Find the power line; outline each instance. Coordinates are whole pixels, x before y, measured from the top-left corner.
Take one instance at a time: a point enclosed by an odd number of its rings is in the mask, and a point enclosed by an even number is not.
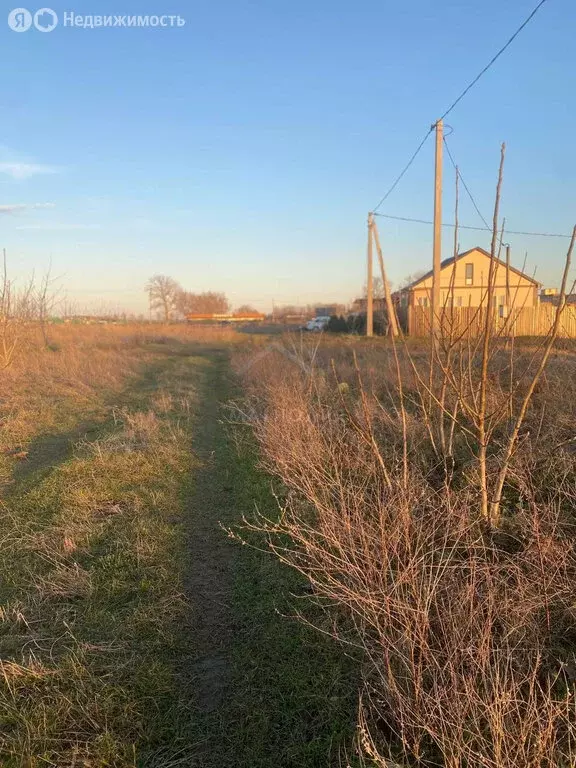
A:
[[[539,232],[520,231],[506,230],[506,234],[558,238],[564,238],[571,239],[572,236],[567,234]],[[384,218],[401,221],[429,225],[433,225],[433,221],[426,220],[415,218],[398,216],[380,213],[375,213],[375,215]],[[492,228],[488,226],[482,227],[473,226],[458,224],[458,229],[481,231],[487,231],[492,232]],[[442,226],[445,227],[454,228],[456,224],[448,223],[443,223]]]
[[[486,227],[491,230],[491,228],[487,221],[481,212],[471,192],[462,175],[460,168],[456,163],[445,137],[444,139],[444,144],[450,160],[454,168],[457,172],[458,176],[474,207],[478,215]]]
[[[372,212],[375,213],[387,199],[394,190],[412,164],[423,147],[434,127],[433,125],[428,131],[411,157],[399,175],[377,205]]]
[[[483,222],[485,226],[484,228],[475,228],[480,231],[484,230],[492,231],[492,227],[487,221],[481,212],[474,198],[461,173],[460,168],[456,163],[445,139],[444,143],[447,153],[454,168],[457,172],[459,177],[478,215]],[[525,232],[508,230],[504,230],[505,234],[511,234],[533,236],[565,238],[571,238],[571,235],[567,235],[555,233]],[[459,228],[468,229],[475,229],[472,227],[468,227],[459,225]],[[505,245],[499,234],[498,238],[502,245]],[[455,226],[447,224],[444,226]]]
[[[444,119],[457,105],[506,50],[520,33],[525,28],[541,7],[548,0],[541,0],[530,14],[504,45],[466,88],[461,93],[457,98],[444,113],[440,119]],[[434,130],[435,123],[428,131],[409,160],[393,183],[379,202],[374,208],[372,212],[376,213],[394,190],[402,179],[422,149],[431,132]],[[478,209],[477,211],[482,219],[484,219]]]
[[[489,62],[461,93],[439,119],[444,119],[457,105],[506,50],[536,14],[538,11],[547,0],[541,0],[530,14],[504,45]]]

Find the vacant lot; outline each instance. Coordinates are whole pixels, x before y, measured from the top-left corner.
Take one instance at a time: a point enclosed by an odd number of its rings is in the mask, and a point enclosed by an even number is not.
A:
[[[277,347],[254,363],[248,353],[239,349],[235,357],[248,394],[241,411],[259,440],[265,465],[287,488],[281,519],[262,513],[252,527],[265,536],[280,561],[289,564],[312,583],[315,596],[333,608],[331,632],[344,643],[362,647],[359,745],[378,767],[465,768],[567,768],[576,764],[576,360],[572,344],[551,339],[507,339],[488,333],[474,338],[443,337],[435,346],[414,341],[394,347],[384,341],[316,340]]]
[[[544,352],[543,340],[491,340],[484,368],[480,347],[467,342],[433,355],[421,341],[394,349],[384,340],[255,336],[174,326],[50,328],[47,339],[28,328],[0,384],[0,481],[2,485],[0,544],[0,766],[23,768],[46,766],[314,768],[362,764],[458,768],[553,768],[574,765],[576,671],[575,592],[576,586],[576,358],[571,344],[556,344],[523,409]],[[522,411],[523,417],[509,458],[506,452]],[[498,478],[508,460],[500,496]]]
[[[0,539],[0,765],[9,767],[72,766],[215,766],[329,766],[339,762],[353,738],[356,702],[356,664],[335,647],[333,641],[292,618],[301,608],[306,581],[268,556],[231,538],[223,528],[236,526],[257,509],[273,516],[279,513],[269,477],[258,469],[254,446],[242,428],[231,433],[221,406],[237,395],[229,364],[231,340],[224,334],[189,335],[185,328],[84,327],[51,329],[48,348],[30,331],[0,383],[0,480],[2,484]]]

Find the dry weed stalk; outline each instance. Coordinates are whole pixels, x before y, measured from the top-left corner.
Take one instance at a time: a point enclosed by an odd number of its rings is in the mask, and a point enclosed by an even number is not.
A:
[[[4,248],[2,256],[2,273],[0,277],[0,368],[6,369],[12,366],[18,353],[27,342],[31,328],[39,331],[45,347],[49,347],[48,332],[49,317],[56,307],[58,290],[54,291],[50,270],[37,282],[34,275],[19,289],[9,276],[6,251]]]

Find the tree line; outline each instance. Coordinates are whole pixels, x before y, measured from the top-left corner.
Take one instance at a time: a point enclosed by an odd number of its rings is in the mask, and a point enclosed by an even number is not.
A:
[[[175,316],[184,317],[189,314],[225,314],[230,312],[231,306],[229,301],[224,293],[211,291],[197,293],[186,290],[173,278],[162,274],[156,274],[149,279],[146,285],[146,290],[149,296],[150,310],[159,313],[162,319],[167,322]],[[280,319],[298,315],[312,315],[316,305],[309,305],[302,307],[288,305],[281,307],[277,307],[273,313],[275,319]],[[383,284],[380,278],[374,278],[373,287],[373,298],[380,298],[384,296]],[[408,276],[402,281],[400,288],[421,277],[423,273],[418,272]],[[250,314],[257,312],[251,305],[244,305],[237,309],[238,313]],[[339,305],[335,314],[338,318],[345,313],[345,308]],[[367,296],[367,287],[364,285],[363,296]],[[343,327],[339,327],[339,331],[343,331]],[[356,325],[353,330],[357,331]]]
[[[150,310],[158,312],[164,321],[168,321],[176,315],[185,316],[189,314],[227,314],[231,308],[230,302],[224,293],[211,291],[197,293],[186,290],[174,279],[166,275],[156,274],[147,281],[146,288],[149,298]],[[243,305],[236,310],[240,313],[255,313],[254,307]]]

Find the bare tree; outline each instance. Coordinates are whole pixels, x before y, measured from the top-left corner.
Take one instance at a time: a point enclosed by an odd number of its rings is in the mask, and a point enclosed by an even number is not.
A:
[[[424,270],[419,270],[415,272],[406,276],[401,282],[399,288],[402,289],[407,287],[413,283],[421,279],[426,273]]]
[[[157,274],[150,278],[146,286],[149,297],[151,310],[156,310],[161,312],[165,321],[169,321],[176,306],[177,297],[183,291],[178,283],[172,278],[161,274]]]
[[[181,289],[183,290],[179,290],[175,300],[175,307],[178,312],[184,316],[194,311],[192,308],[194,303],[195,294],[192,293],[192,292]]]
[[[53,288],[54,280],[51,276],[51,266],[43,277],[36,291],[35,300],[35,312],[45,347],[50,347],[50,342],[48,336],[48,324],[50,317],[54,310],[58,301],[58,290],[54,291]]]
[[[69,299],[66,295],[63,300],[61,309],[59,314],[64,320],[68,320],[72,318],[79,313],[78,305],[77,301]]]
[[[235,311],[239,314],[258,314],[258,312],[253,306],[246,304],[241,306]]]
[[[378,277],[374,277],[373,282],[373,297],[377,299],[382,299],[385,297],[385,293],[383,284],[382,279]],[[367,286],[366,283],[363,287],[363,297],[367,297]],[[393,284],[388,281],[390,289]]]
[[[196,293],[180,290],[177,297],[176,302],[177,309],[183,314],[223,314],[228,312],[230,308],[230,304],[225,294],[217,292],[210,292]]]
[[[12,364],[17,350],[22,341],[23,331],[27,323],[31,322],[35,314],[35,306],[34,295],[35,289],[33,276],[19,291],[8,275],[6,250],[4,248],[2,256],[2,272],[0,276],[0,368],[7,368]]]

